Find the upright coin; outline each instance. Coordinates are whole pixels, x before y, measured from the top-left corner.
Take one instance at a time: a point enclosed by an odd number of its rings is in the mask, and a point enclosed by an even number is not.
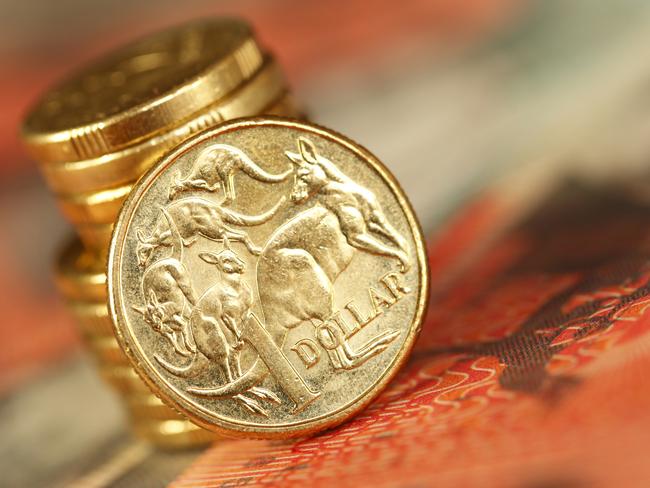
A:
[[[166,156],[137,183],[119,215],[111,243],[108,276],[110,310],[120,342],[136,369],[162,399],[200,425],[226,435],[273,438],[304,435],[336,425],[365,407],[387,384],[407,358],[419,330],[427,301],[428,273],[421,231],[408,201],[390,172],[368,151],[344,137],[327,129],[287,119],[255,118],[227,123],[193,138]]]
[[[215,19],[190,23],[149,36],[119,50],[76,74],[45,95],[27,117],[23,129],[25,143],[35,159],[45,162],[64,162],[84,160],[101,156],[114,151],[171,126],[175,126],[229,93],[254,74],[262,64],[263,56],[247,23],[234,19]]]

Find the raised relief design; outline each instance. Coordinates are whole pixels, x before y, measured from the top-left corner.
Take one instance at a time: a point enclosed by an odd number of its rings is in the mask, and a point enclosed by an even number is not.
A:
[[[297,152],[285,151],[292,168],[278,175],[268,173],[237,148],[219,143],[202,150],[186,177],[177,176],[170,189],[169,200],[150,234],[138,229],[137,258],[143,270],[141,288],[145,303],[136,309],[154,330],[166,338],[173,350],[162,342],[154,357],[168,373],[209,386],[189,386],[185,391],[198,396],[234,400],[251,412],[265,416],[269,407],[290,400],[293,413],[301,410],[317,399],[321,393],[305,381],[304,372],[326,358],[334,373],[352,370],[384,351],[401,333],[389,328],[355,346],[352,339],[411,291],[402,284],[402,275],[411,267],[406,242],[389,222],[373,192],[353,181],[328,159],[319,154],[311,140],[302,137],[297,140]],[[398,269],[375,279],[367,288],[367,299],[362,303],[350,302],[338,311],[334,303],[335,282],[359,251],[395,260]],[[260,215],[244,215],[226,207],[236,199],[234,174],[239,171],[271,187],[293,175],[294,182],[287,199],[282,195],[274,205]],[[198,253],[212,284],[197,298],[182,252],[201,238],[216,242],[214,250]],[[291,217],[279,222],[264,243],[253,243],[245,228],[272,222],[283,206]],[[284,350],[288,332],[302,324],[306,335]],[[221,187],[224,199],[218,204],[199,196],[201,192],[215,193]],[[251,256],[244,260],[232,246],[241,242]],[[262,387],[262,383],[278,386],[278,390]],[[243,357],[248,357],[246,371],[242,370]],[[221,375],[207,374],[218,370]]]
[[[184,356],[189,356],[196,352],[196,348],[192,333],[189,327],[188,317],[196,301],[188,271],[182,263],[182,254],[183,246],[179,239],[169,256],[158,260],[151,265],[147,266],[151,254],[155,247],[150,239],[145,239],[142,233],[138,231],[138,265],[144,269],[142,280],[142,289],[146,302],[143,307],[132,307],[138,312],[142,314],[146,322],[170,341],[177,353]],[[166,209],[162,209],[163,214],[170,228],[169,242],[171,242],[171,232],[177,232],[170,214]]]
[[[241,171],[256,180],[268,183],[275,183],[283,181],[291,175],[291,169],[279,175],[269,174],[252,161],[247,155],[238,149],[224,144],[215,144],[206,148],[199,154],[191,171],[186,177],[177,176],[174,184],[170,190],[170,198],[174,199],[184,192],[194,190],[203,190],[214,193],[218,188],[223,188],[224,194],[224,204],[232,202],[235,198],[234,176],[237,171]]]

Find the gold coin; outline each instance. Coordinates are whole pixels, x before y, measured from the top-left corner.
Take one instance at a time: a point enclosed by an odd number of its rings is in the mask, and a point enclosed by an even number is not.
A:
[[[57,260],[55,270],[55,279],[57,286],[61,293],[67,300],[93,302],[106,302],[107,297],[106,284],[106,265],[105,261],[84,249],[79,240],[75,238],[70,241],[63,249]]]
[[[79,205],[90,204],[87,200],[93,196],[87,194],[110,188],[114,188],[136,180],[163,154],[170,148],[193,135],[205,129],[216,125],[224,120],[266,113],[267,109],[277,115],[293,115],[296,106],[290,103],[284,105],[277,103],[277,97],[286,96],[286,81],[278,64],[268,58],[258,72],[251,79],[225,98],[196,114],[191,119],[176,127],[118,151],[105,154],[93,159],[41,164],[41,169],[49,186],[58,194],[63,195],[64,214],[68,205],[73,222],[83,220],[84,215],[78,216],[75,210]],[[268,107],[271,102],[274,106]],[[75,198],[74,194],[81,195]],[[74,195],[66,198],[65,195]]]
[[[185,449],[207,445],[218,439],[215,434],[199,427],[188,420],[145,420],[133,418],[132,426],[135,434],[139,437],[150,442],[158,447],[166,449]]]
[[[32,156],[39,161],[57,162],[82,160],[100,156],[178,124],[228,94],[258,70],[263,57],[250,28],[245,22],[233,19],[214,19],[190,23],[148,36],[110,54],[94,64],[82,70],[45,95],[26,118],[23,129],[23,137]]]
[[[108,248],[112,233],[113,223],[108,224],[76,224],[76,229],[83,244],[89,249],[96,251],[100,256],[104,256]],[[274,101],[270,106],[261,111],[262,114],[294,117],[302,119],[306,119],[305,112],[290,93],[284,92],[278,100]],[[187,139],[187,137],[179,137],[179,141]]]
[[[264,75],[251,83],[256,90],[249,92],[250,97],[234,97],[230,99],[219,109],[215,109],[206,114],[202,115],[200,121],[195,120],[183,127],[184,131],[176,132],[170,136],[161,136],[157,138],[157,145],[154,151],[157,157],[174,142],[179,142],[207,127],[211,127],[226,119],[258,114],[282,93],[285,87],[281,72],[277,66],[271,65]],[[94,242],[99,235],[93,233],[91,237],[87,237],[83,232],[89,229],[95,231],[97,225],[107,225],[114,222],[122,204],[131,190],[133,181],[123,186],[95,192],[60,196],[58,201],[63,213],[73,224],[82,226],[80,233],[84,238],[84,242]],[[151,164],[155,158],[149,158],[147,164]],[[148,141],[147,146],[154,147]]]
[[[428,271],[421,231],[409,203],[389,170],[365,149],[333,131],[297,121],[272,117],[235,120],[198,135],[169,153],[136,184],[119,215],[109,253],[108,281],[110,311],[120,341],[133,365],[156,394],[195,423],[225,435],[276,438],[305,435],[341,423],[364,407],[383,389],[405,361],[419,331],[427,300]]]

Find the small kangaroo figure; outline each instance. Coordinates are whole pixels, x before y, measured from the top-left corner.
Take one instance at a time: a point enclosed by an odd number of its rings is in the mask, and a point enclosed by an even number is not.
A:
[[[154,330],[167,338],[178,353],[184,356],[191,356],[196,352],[196,348],[189,325],[187,317],[196,300],[189,274],[182,262],[182,243],[173,220],[167,211],[163,207],[162,211],[168,223],[171,234],[171,255],[164,257],[147,267],[146,264],[140,263],[141,267],[145,268],[142,279],[142,290],[146,301],[143,307],[133,306],[134,310],[143,315],[144,319]]]
[[[154,254],[162,249],[172,246],[190,246],[201,236],[214,241],[226,240],[243,242],[252,254],[258,255],[261,251],[251,240],[244,230],[237,229],[232,226],[253,226],[263,224],[273,217],[285,200],[283,196],[271,209],[258,215],[244,215],[204,199],[194,196],[176,200],[165,208],[169,218],[159,219],[153,227],[150,235],[146,235],[142,230],[138,230],[137,235],[138,240],[137,255],[139,267],[146,267]],[[176,244],[172,238],[172,224],[176,234],[180,235],[180,243]]]
[[[244,261],[229,247],[228,243],[224,240],[224,250],[218,253],[206,252],[200,253],[199,257],[207,263],[216,266],[220,273],[220,281],[208,289],[198,301],[190,318],[190,322],[199,351],[220,366],[229,382],[241,376],[240,353],[243,343],[241,337],[242,324],[248,317],[252,303],[252,292],[242,278],[245,267]]]
[[[267,183],[275,183],[283,181],[292,174],[291,168],[283,173],[276,175],[264,171],[243,152],[235,147],[223,144],[214,144],[200,152],[192,169],[186,177],[182,178],[178,175],[170,191],[169,198],[176,199],[182,192],[200,189],[210,192],[216,191],[219,187],[223,187],[224,193],[224,199],[223,204],[227,204],[233,201],[236,195],[234,184],[234,174],[239,170],[256,180]]]
[[[202,356],[220,368],[229,383],[242,376],[240,358],[243,342],[241,337],[243,322],[249,318],[253,298],[251,290],[242,278],[245,268],[245,263],[230,247],[226,238],[224,242],[224,250],[218,253],[206,252],[198,254],[202,260],[218,268],[221,280],[206,291],[196,303],[189,321],[196,345],[198,356]],[[254,386],[232,397],[251,412],[266,416],[266,412],[256,399],[250,398],[245,392],[265,401],[279,404],[280,400],[273,392],[261,387]],[[173,369],[158,359],[169,372],[182,373],[191,369],[193,363],[182,369]]]

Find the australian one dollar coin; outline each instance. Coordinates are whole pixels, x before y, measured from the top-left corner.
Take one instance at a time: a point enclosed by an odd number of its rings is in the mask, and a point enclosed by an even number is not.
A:
[[[403,365],[419,332],[427,300],[428,272],[421,230],[405,196],[388,169],[363,147],[328,129],[291,120],[270,118],[241,119],[202,133],[169,153],[138,182],[121,211],[114,233],[109,256],[108,283],[111,313],[119,340],[139,374],[162,399],[201,426],[227,435],[267,438],[280,438],[309,434],[343,422],[371,402]]]

